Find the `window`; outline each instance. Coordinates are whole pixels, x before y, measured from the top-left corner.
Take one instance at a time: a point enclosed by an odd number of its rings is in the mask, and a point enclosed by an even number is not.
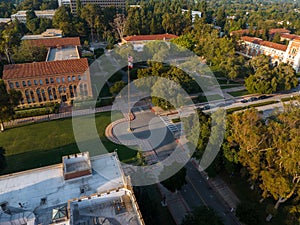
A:
[[[87,80],[87,78],[85,74],[83,77],[83,80]]]
[[[26,83],[27,82],[23,81],[22,82],[23,87],[26,87]]]
[[[49,84],[49,81],[47,77],[45,80],[46,84]]]
[[[62,83],[65,83],[65,79],[66,78],[62,77]]]
[[[15,82],[16,87],[19,88],[19,82]]]
[[[72,76],[72,81],[75,81],[76,79],[76,77],[74,76]]]
[[[14,88],[14,84],[11,82],[9,82],[9,85],[12,90]]]
[[[78,80],[80,81],[81,80],[81,76],[79,74],[78,76]]]
[[[52,78],[50,78],[51,85],[52,84],[54,83],[54,79]]]
[[[34,80],[34,84],[37,85],[38,85],[38,81],[36,80]]]
[[[71,79],[69,75],[68,78],[68,82],[71,82]]]
[[[29,87],[30,85],[31,87],[31,81],[29,79],[27,82]]]
[[[40,82],[40,85],[43,85],[43,82],[41,78],[39,82]]]
[[[56,82],[59,83],[60,83],[60,78],[56,78]]]

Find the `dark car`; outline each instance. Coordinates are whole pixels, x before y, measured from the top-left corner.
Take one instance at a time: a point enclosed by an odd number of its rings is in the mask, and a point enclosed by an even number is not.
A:
[[[247,100],[250,102],[257,101],[259,99],[256,97],[251,97],[251,98]]]
[[[247,103],[249,101],[245,99],[243,99],[242,98],[241,103]]]
[[[264,95],[262,95],[257,98],[260,100],[261,100],[269,98],[271,96]]]
[[[210,106],[209,105],[205,105],[202,109],[202,110],[206,110],[210,109]]]

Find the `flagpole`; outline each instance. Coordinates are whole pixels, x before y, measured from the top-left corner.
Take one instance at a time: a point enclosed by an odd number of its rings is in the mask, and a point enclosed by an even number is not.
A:
[[[130,100],[130,70],[129,61],[128,64],[128,131],[132,131],[131,126],[130,115],[131,115]]]

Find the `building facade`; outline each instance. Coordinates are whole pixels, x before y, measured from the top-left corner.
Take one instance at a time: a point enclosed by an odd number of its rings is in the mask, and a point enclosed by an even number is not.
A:
[[[38,18],[45,18],[50,19],[52,20],[54,16],[55,12],[55,10],[35,10],[34,12]],[[19,22],[26,23],[26,12],[28,11],[23,10],[22,11],[18,11],[17,13],[11,15],[11,19],[13,20],[17,19]]]
[[[88,61],[84,58],[80,59],[60,60],[54,61],[30,63],[5,65],[3,72],[3,79],[8,90],[13,89],[21,91],[22,95],[22,99],[20,103],[21,106],[33,106],[42,105],[49,102],[69,102],[77,97],[80,98],[92,97],[92,91],[91,84]]]
[[[125,10],[126,2],[126,0],[80,0],[81,6],[83,6],[87,4],[90,4],[99,5],[101,8],[112,7],[112,6],[123,11]],[[77,0],[70,0],[69,3],[70,9],[71,7],[71,11],[73,14],[77,14],[76,13]],[[66,2],[61,4],[68,5],[68,1],[63,1]]]
[[[289,42],[288,46],[281,44],[265,41],[259,38],[251,37],[247,36],[243,36],[240,43],[239,48],[239,53],[247,57],[251,58],[258,55],[263,54],[270,57],[272,64],[278,64],[282,62],[289,64],[294,68],[296,72],[300,72],[300,37],[288,36],[288,38],[291,38]],[[284,38],[287,38],[285,34]]]

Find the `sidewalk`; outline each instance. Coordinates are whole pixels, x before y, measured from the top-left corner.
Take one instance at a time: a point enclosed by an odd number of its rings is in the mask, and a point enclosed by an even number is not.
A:
[[[165,201],[168,208],[176,224],[179,225],[183,222],[182,221],[187,214],[191,211],[189,207],[181,195],[181,192],[173,193],[167,190],[164,186],[159,183],[157,185],[161,193],[162,197],[162,200],[165,196]]]
[[[237,205],[241,202],[235,194],[223,180],[218,176],[214,178],[209,178],[208,181],[209,184],[215,192],[217,192],[223,202],[231,209],[236,209]],[[195,159],[191,159],[191,161],[198,170],[203,177],[208,178],[208,176],[206,172],[201,169],[198,163]]]

